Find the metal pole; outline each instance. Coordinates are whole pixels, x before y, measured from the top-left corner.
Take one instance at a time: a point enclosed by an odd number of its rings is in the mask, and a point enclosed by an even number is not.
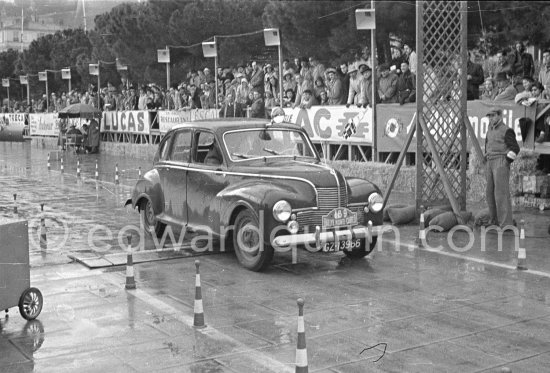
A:
[[[68,79],[68,91],[70,92],[72,90],[71,87],[71,79]],[[72,79],[72,76],[71,77]]]
[[[167,83],[167,91],[169,91],[170,85],[170,62],[167,62],[166,65]],[[166,46],[166,50],[169,51],[168,46]]]
[[[215,88],[215,108],[219,107],[218,106],[218,81],[217,77],[218,61],[218,52],[217,47],[216,36],[214,36],[214,41],[216,49],[215,64],[214,70]]]
[[[374,27],[371,31],[371,65],[372,71],[372,108],[372,141],[373,145],[372,154],[373,161],[377,162],[378,160],[377,128],[376,107],[377,85],[376,47],[376,30]],[[375,11],[375,1],[371,0],[371,8]]]
[[[27,74],[27,105],[30,105],[30,90],[29,77]]]
[[[97,88],[97,92],[98,98],[97,96],[98,108],[99,110],[103,110],[102,109],[100,105],[100,62],[98,59],[98,69]]]
[[[48,87],[48,83],[47,78],[45,82],[46,92],[46,96],[47,108],[47,112],[49,112],[49,96]]]
[[[282,62],[283,58],[282,57],[282,51],[280,29],[279,31],[279,42],[278,49],[279,69],[279,92],[280,106],[282,109],[283,105],[283,81]]]
[[[8,105],[8,111],[10,108],[10,98],[9,91],[9,87],[7,87],[7,91]]]

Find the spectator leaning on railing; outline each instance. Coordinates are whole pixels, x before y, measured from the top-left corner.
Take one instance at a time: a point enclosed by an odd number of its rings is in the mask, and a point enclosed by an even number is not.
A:
[[[379,65],[380,75],[378,82],[378,92],[380,99],[380,103],[397,103],[397,97],[396,93],[397,79],[398,78],[396,74],[390,71],[390,66],[386,63]]]
[[[514,100],[515,96],[516,96],[517,92],[514,86],[510,82],[506,73],[505,72],[501,72],[496,75],[497,89],[498,87],[497,94],[493,100],[496,101],[510,101]]]
[[[344,90],[341,79],[337,74],[337,71],[333,68],[327,68],[326,73],[328,78],[327,81],[327,89],[328,105],[341,105],[345,104],[344,97]]]

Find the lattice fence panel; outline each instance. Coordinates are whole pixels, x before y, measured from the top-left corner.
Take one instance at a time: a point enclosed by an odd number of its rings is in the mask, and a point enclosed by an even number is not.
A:
[[[467,61],[466,38],[466,3],[459,1],[420,1],[417,6],[417,52],[418,56],[417,99],[417,118],[426,124],[429,133],[423,132],[419,123],[417,127],[417,205],[428,205],[448,201],[450,197],[444,186],[440,171],[436,166],[435,158],[438,157],[449,182],[450,192],[459,203],[461,209],[465,209],[466,179],[466,133],[464,122],[466,115],[466,65]],[[435,148],[434,152],[429,148],[427,137],[431,138]]]

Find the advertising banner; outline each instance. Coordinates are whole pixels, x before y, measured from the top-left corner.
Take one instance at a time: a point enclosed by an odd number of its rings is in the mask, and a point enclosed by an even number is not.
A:
[[[150,113],[147,111],[108,111],[102,113],[101,132],[113,132],[118,133],[139,134],[146,135],[150,134],[150,127],[151,123],[150,118]]]
[[[159,125],[159,129],[161,133],[165,133],[175,125],[183,123],[197,120],[208,119],[213,119],[218,118],[219,114],[217,109],[195,109],[197,110],[181,111],[158,111],[157,116],[158,121]]]
[[[57,113],[42,113],[38,114],[29,114],[29,132],[31,136],[58,136],[59,132],[58,119]]]
[[[61,70],[62,74],[62,79],[66,80],[70,80],[71,78],[71,72],[70,68],[66,68],[68,69],[63,69]]]
[[[314,106],[309,109],[289,108],[285,108],[285,121],[299,125],[306,130],[313,142],[329,142],[347,144],[351,143],[353,144],[372,145],[371,108],[361,109],[354,107],[347,108],[344,106]]]

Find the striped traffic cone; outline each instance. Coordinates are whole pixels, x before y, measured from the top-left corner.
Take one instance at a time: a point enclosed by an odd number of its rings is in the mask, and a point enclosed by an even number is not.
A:
[[[47,156],[47,166],[49,172],[51,169],[50,157],[50,153],[48,153]]]
[[[60,167],[61,174],[62,173],[64,173],[64,160],[62,156],[60,162],[61,162]]]
[[[77,177],[80,177],[81,176],[80,161],[81,160],[77,159]]]
[[[426,239],[425,221],[424,212],[424,206],[420,206],[420,214],[419,231],[419,235],[417,241],[417,245],[422,248]]]
[[[14,201],[13,213],[14,212],[16,214],[18,213],[17,200],[16,202],[17,196],[18,195],[14,193],[13,195]]]
[[[43,212],[44,212],[44,205],[42,202],[41,206],[41,210],[42,214],[41,218],[40,235],[40,246],[41,250],[47,250],[47,238],[45,220]]]
[[[527,270],[526,252],[525,245],[525,239],[524,222],[523,218],[520,222],[520,234],[519,243],[518,254],[517,269],[520,270]]]
[[[126,280],[125,289],[130,290],[136,289],[136,285],[134,275],[133,261],[132,248],[131,243],[132,237],[133,236],[129,235],[127,236],[128,242],[127,264],[126,267]]]
[[[297,301],[299,310],[298,319],[298,325],[297,329],[298,333],[297,339],[296,360],[296,366],[295,373],[308,373],[308,365],[307,354],[306,341],[304,320],[303,311],[304,301],[301,297]]]
[[[96,159],[95,168],[95,179],[97,180],[99,176],[98,167],[98,163]]]
[[[115,167],[115,184],[119,184],[119,175],[118,164],[116,164]]]
[[[139,167],[138,170],[138,179],[141,179],[142,178],[142,174],[141,167]]]
[[[201,287],[199,267],[200,265],[200,261],[195,259],[196,273],[196,286],[195,290],[194,313],[194,319],[193,326],[197,328],[202,328],[206,327],[204,317],[204,312],[203,308]]]

